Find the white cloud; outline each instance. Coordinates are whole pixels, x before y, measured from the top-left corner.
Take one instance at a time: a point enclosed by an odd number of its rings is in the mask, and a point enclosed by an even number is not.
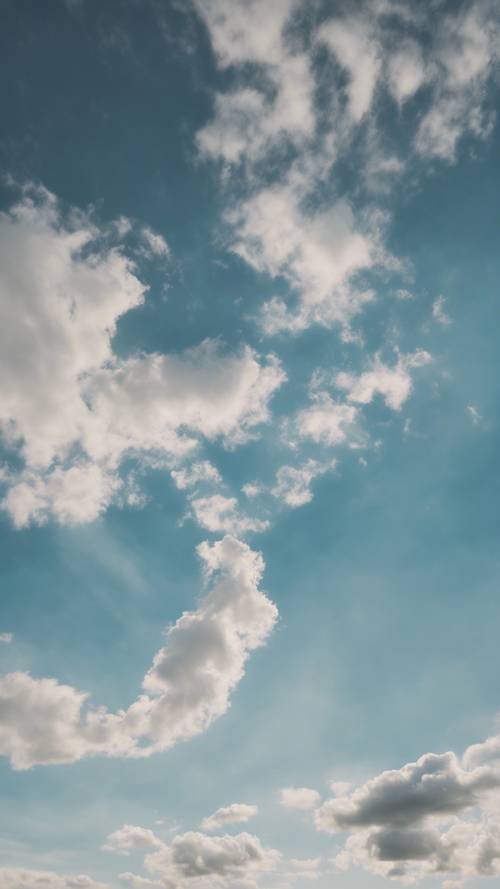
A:
[[[22,671],[0,677],[0,754],[9,757],[14,769],[25,769],[37,764],[73,762],[89,755],[142,757],[170,747],[203,731],[229,708],[231,693],[242,678],[250,652],[264,644],[277,618],[277,608],[258,588],[264,565],[262,557],[242,542],[228,536],[214,544],[202,543],[198,548],[207,578],[212,578],[211,587],[195,611],[185,613],[166,632],[166,644],[156,654],[151,667],[143,681],[144,693],[129,707],[112,714],[105,707],[91,708],[87,694],[49,678],[37,679]]]
[[[401,105],[415,94],[425,82],[426,78],[425,64],[420,47],[414,40],[405,40],[388,59],[388,87],[395,100]]]
[[[158,847],[163,847],[163,842],[156,836],[152,830],[138,826],[125,824],[120,828],[110,834],[102,848],[105,851],[128,855],[130,851],[147,849]]]
[[[383,235],[389,214],[359,209],[359,180],[371,192],[388,191],[406,172],[415,175],[415,157],[454,160],[459,142],[466,133],[484,139],[491,131],[493,116],[487,109],[487,88],[500,56],[500,18],[496,0],[474,1],[446,14],[443,9],[433,19],[413,5],[383,1],[359,6],[355,13],[328,19],[316,27],[312,16],[302,31],[292,27],[295,14],[308,6],[288,0],[267,5],[264,0],[197,0],[196,7],[207,27],[219,67],[233,66],[239,75],[227,92],[216,94],[213,118],[197,133],[197,144],[204,157],[223,162],[224,186],[236,185],[235,191],[227,190],[228,204],[225,220],[232,231],[229,247],[257,272],[287,281],[291,296],[274,296],[262,306],[258,318],[265,334],[298,333],[316,322],[328,326],[338,323],[352,338],[349,323],[375,295],[373,281],[368,284],[361,277],[376,270],[394,270],[403,267],[383,249]],[[421,108],[406,108],[396,121],[410,134],[406,158],[394,150],[377,98],[389,94],[401,108],[420,91]],[[333,194],[335,164],[358,150],[355,209],[349,194]],[[248,177],[241,176],[241,164]]]
[[[220,808],[210,816],[203,820],[201,826],[204,831],[212,831],[229,824],[241,823],[245,823],[258,814],[258,806],[238,803],[234,803],[228,806]]]
[[[310,810],[317,807],[321,799],[320,795],[316,790],[303,787],[300,788],[292,787],[280,789],[280,804],[286,808],[302,810]]]
[[[7,491],[2,503],[3,508],[7,511],[15,527],[21,528],[33,523],[43,524],[51,514],[60,524],[79,524],[93,521],[106,509],[122,486],[121,480],[115,473],[89,461],[80,461],[66,469],[59,466],[44,474],[34,471],[26,470],[20,473]]]
[[[452,323],[452,319],[447,313],[445,309],[446,299],[443,295],[439,295],[434,302],[432,308],[432,316],[434,320],[438,323],[443,326],[447,326]]]
[[[46,871],[36,870],[25,868],[10,868],[0,867],[0,889],[110,889],[107,885],[96,881],[86,875],[67,875]]]
[[[268,400],[286,377],[274,356],[262,361],[250,347],[230,354],[217,341],[205,341],[179,355],[148,354],[119,359],[113,352],[112,340],[120,317],[143,302],[146,288],[137,278],[135,266],[109,239],[116,236],[116,226],[100,229],[77,210],[65,215],[53,196],[40,189],[26,192],[18,205],[0,216],[0,255],[2,299],[0,313],[0,372],[3,380],[0,401],[0,429],[4,442],[25,464],[18,472],[3,473],[2,483],[7,489],[2,504],[19,528],[33,521],[41,524],[52,514],[59,522],[80,523],[94,520],[121,493],[120,463],[125,456],[145,458],[155,455],[174,462],[194,450],[202,437],[235,446],[255,434],[255,426],[269,419]]]
[[[263,328],[270,335],[282,330],[299,331],[314,322],[329,326],[335,323],[346,326],[373,296],[372,291],[355,286],[354,277],[388,261],[381,246],[380,219],[358,221],[349,203],[341,198],[326,209],[313,212],[306,210],[293,182],[265,188],[240,204],[228,217],[235,230],[235,239],[231,249],[257,271],[275,278],[284,277],[298,298],[298,307],[290,309],[281,299],[276,298],[263,305],[260,320]]]
[[[495,68],[500,56],[500,20],[497,3],[485,1],[465,5],[454,14],[443,17],[437,30],[434,52],[434,92],[432,104],[420,123],[416,137],[416,149],[422,155],[435,156],[450,161],[454,161],[459,140],[468,132],[480,138],[485,138],[491,130],[492,118],[484,109],[485,87]]]
[[[351,18],[329,20],[319,30],[318,39],[324,42],[335,55],[339,64],[347,71],[349,80],[347,86],[348,110],[353,122],[358,123],[370,109],[381,68],[380,48],[374,39],[369,19],[350,17]]]
[[[336,462],[321,463],[310,458],[306,463],[298,467],[286,465],[279,468],[276,474],[276,485],[270,490],[273,496],[293,508],[301,506],[311,501],[313,496],[311,488],[311,483],[314,479],[330,470],[335,468]]]
[[[300,54],[283,56],[278,67],[268,73],[275,90],[272,98],[254,87],[245,87],[229,93],[215,95],[215,116],[197,135],[197,144],[200,151],[206,158],[221,160],[227,164],[238,164],[241,160],[254,163],[275,147],[288,141],[296,145],[304,144],[314,134],[315,120],[312,104],[313,82],[307,56]]]
[[[283,30],[296,4],[295,0],[276,0],[271,4],[261,0],[193,0],[208,29],[214,51],[220,66],[240,65],[249,62],[265,65],[276,65],[281,61],[283,50]]]
[[[345,443],[350,433],[355,433],[355,427],[359,413],[358,408],[352,405],[334,402],[327,392],[321,391],[312,394],[312,405],[298,412],[296,419],[296,428],[300,437],[310,439],[316,443],[333,446]]]
[[[12,633],[8,632],[2,632],[4,633],[0,633],[0,642],[5,644],[9,644],[13,641],[14,637]]]
[[[258,876],[273,870],[277,865],[281,856],[276,850],[264,848],[258,838],[247,833],[242,833],[232,836],[209,836],[195,832],[189,832],[175,837],[170,846],[147,856],[144,864],[149,873],[159,876],[165,885],[181,889],[193,880],[200,889],[216,886],[253,885]]]
[[[383,362],[377,354],[372,361],[370,369],[357,376],[346,372],[337,373],[335,380],[337,387],[347,392],[348,400],[357,404],[369,404],[378,393],[382,396],[386,405],[395,411],[399,411],[412,392],[412,383],[411,370],[427,365],[431,360],[431,356],[425,350],[418,350],[413,353],[404,355],[399,353],[395,366],[391,367]]]
[[[241,489],[242,493],[247,497],[251,499],[258,496],[263,492],[263,488],[260,483],[254,482],[248,482],[243,485]]]
[[[497,814],[500,791],[500,740],[498,735],[467,749],[461,759],[451,752],[439,755],[429,753],[399,769],[386,771],[358,787],[338,787],[338,794],[315,811],[317,829],[331,833],[350,832],[344,847],[335,857],[334,864],[343,871],[355,865],[380,876],[399,879],[407,883],[432,875],[449,875],[460,880],[500,874],[500,825]]]
[[[200,483],[220,484],[222,479],[217,469],[209,461],[203,460],[204,461],[195,462],[186,467],[171,471],[171,475],[177,488],[183,490],[194,487]]]
[[[250,517],[239,511],[236,497],[226,497],[220,494],[215,494],[207,497],[194,498],[191,502],[191,507],[194,518],[201,527],[213,533],[225,532],[240,535],[244,535],[249,532],[262,532],[270,526],[268,521]]]

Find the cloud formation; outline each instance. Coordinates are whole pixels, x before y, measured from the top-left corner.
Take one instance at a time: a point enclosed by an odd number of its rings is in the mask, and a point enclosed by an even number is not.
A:
[[[203,830],[208,831],[216,830],[229,824],[241,823],[245,823],[258,814],[258,806],[239,803],[234,803],[228,806],[220,808],[210,816],[203,820],[201,826]]]
[[[232,447],[249,440],[258,425],[269,420],[268,401],[286,377],[273,355],[263,360],[248,346],[234,352],[225,351],[218,341],[206,340],[178,355],[142,354],[120,358],[113,352],[113,339],[120,317],[143,303],[147,287],[139,280],[137,263],[125,255],[118,239],[124,226],[98,227],[91,218],[75,210],[65,213],[53,195],[41,189],[27,188],[18,204],[0,216],[1,311],[0,368],[3,383],[0,399],[0,432],[5,445],[22,464],[2,469],[3,505],[17,527],[44,522],[51,515],[61,522],[75,524],[94,520],[113,500],[127,497],[127,487],[119,471],[124,457],[169,461],[171,465],[195,451],[202,438]],[[158,243],[149,231],[150,250],[158,254]]]
[[[456,9],[438,9],[433,17],[409,2],[359,3],[354,10],[325,10],[326,16],[305,16],[307,4],[286,0],[270,4],[262,0],[196,0],[195,6],[206,27],[218,67],[235,75],[226,91],[214,94],[214,115],[197,134],[196,144],[203,157],[222,166],[226,207],[227,246],[257,272],[288,286],[262,305],[257,320],[268,336],[287,331],[295,334],[316,323],[327,326],[338,325],[349,337],[351,323],[377,295],[377,280],[403,268],[384,246],[390,216],[371,200],[378,191],[387,191],[408,172],[412,175],[424,164],[437,160],[454,163],[464,138],[485,139],[491,131],[494,113],[488,102],[488,89],[500,57],[500,14],[496,0],[460,4]],[[353,161],[355,173],[355,187],[338,191],[338,166]],[[389,136],[384,120],[388,103],[394,105],[394,136]]]
[[[352,790],[338,785],[338,793],[315,811],[314,819],[318,829],[330,833],[349,833],[344,847],[334,860],[337,867],[345,870],[354,864],[380,876],[412,882],[431,874],[448,875],[459,881],[475,877],[500,874],[500,824],[497,813],[500,796],[500,736],[495,736],[482,743],[468,747],[461,759],[451,752],[438,755],[429,753],[399,769],[386,771]]]
[[[180,889],[194,882],[201,889],[211,889],[216,886],[254,885],[259,876],[275,869],[281,858],[280,853],[275,850],[264,848],[258,838],[248,833],[210,837],[199,832],[190,832],[176,836],[170,845],[147,856],[145,860],[145,869],[160,880],[165,889]]]
[[[140,850],[164,846],[163,842],[156,836],[152,830],[138,826],[125,824],[120,828],[110,834],[102,848],[105,851],[128,855],[132,850]]]
[[[286,808],[302,810],[310,810],[315,808],[320,801],[320,795],[317,790],[303,787],[288,787],[280,790],[280,804]]]
[[[195,611],[186,612],[166,632],[166,643],[156,654],[142,684],[144,691],[126,710],[111,713],[104,707],[94,708],[89,705],[88,694],[50,678],[34,678],[26,672],[11,673],[0,678],[0,755],[8,756],[14,769],[26,769],[37,764],[69,763],[96,754],[117,757],[141,757],[166,749],[203,731],[229,708],[230,695],[241,679],[250,653],[264,644],[277,619],[277,609],[259,588],[264,564],[261,555],[233,537],[227,536],[213,544],[201,543],[198,550],[210,588]]]

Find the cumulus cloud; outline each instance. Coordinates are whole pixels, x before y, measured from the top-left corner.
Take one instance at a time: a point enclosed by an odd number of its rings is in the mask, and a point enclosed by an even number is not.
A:
[[[201,438],[220,441],[232,447],[251,438],[257,425],[269,419],[268,400],[286,377],[274,356],[262,361],[250,347],[229,353],[216,341],[205,341],[179,355],[147,354],[118,358],[113,352],[113,337],[121,317],[144,302],[146,287],[138,278],[137,268],[116,243],[117,227],[99,228],[90,218],[75,210],[65,213],[52,194],[40,189],[27,189],[18,204],[0,216],[0,285],[1,289],[0,360],[2,391],[0,398],[0,430],[5,446],[21,459],[21,468],[2,473],[2,483],[5,489],[2,505],[17,526],[44,522],[52,514],[59,522],[78,523],[91,521],[121,495],[124,483],[118,470],[125,455],[143,459],[155,454],[172,463],[195,450]]]
[[[177,488],[181,490],[192,488],[201,483],[206,483],[218,484],[223,481],[217,469],[208,461],[203,461],[195,462],[185,467],[182,467],[176,470],[172,470],[171,475]]]
[[[215,117],[197,135],[197,146],[204,157],[235,166],[242,161],[254,164],[273,148],[290,143],[297,145],[305,143],[314,130],[315,121],[312,104],[313,81],[308,58],[303,53],[282,57],[279,65],[268,72],[272,87],[271,94],[254,88],[245,87],[227,94],[218,94],[215,98]]]
[[[354,405],[336,402],[331,397],[325,390],[312,393],[312,405],[298,412],[295,423],[298,434],[301,438],[310,439],[316,443],[331,446],[339,445],[345,442],[350,434],[356,434],[356,426],[360,411]]]
[[[228,806],[220,808],[210,816],[203,820],[201,826],[203,830],[208,831],[216,830],[229,824],[241,823],[245,823],[251,818],[256,816],[258,812],[258,806],[239,803],[234,803]]]
[[[411,763],[400,769],[385,772],[345,796],[337,797],[325,803],[316,813],[316,823],[321,828],[334,831],[374,825],[402,828],[421,823],[426,817],[453,815],[477,804],[480,794],[500,785],[500,777],[481,769],[469,771],[464,770],[453,752],[440,755],[426,754],[415,763]]]
[[[336,323],[347,327],[352,319],[373,296],[371,289],[357,286],[356,275],[389,262],[381,246],[380,222],[379,218],[358,220],[348,200],[340,199],[327,208],[314,211],[305,208],[294,181],[262,189],[241,204],[227,216],[236,232],[232,250],[258,272],[267,274],[273,279],[281,277],[288,282],[297,300],[297,306],[289,307],[281,298],[274,298],[262,307],[260,323],[269,335],[285,330],[296,332],[315,322],[328,326]]]
[[[277,850],[264,848],[258,838],[247,833],[242,833],[232,836],[209,836],[195,832],[189,832],[175,837],[170,846],[147,856],[145,860],[145,866],[148,872],[160,878],[165,887],[184,887],[193,881],[201,889],[210,889],[215,886],[254,885],[259,876],[275,869],[281,857]]]
[[[431,361],[431,357],[428,352],[420,349],[413,353],[404,355],[399,354],[395,365],[391,367],[382,361],[379,355],[375,356],[369,369],[359,375],[342,372],[338,373],[335,380],[337,387],[347,392],[347,400],[358,404],[369,404],[377,394],[381,395],[388,408],[399,411],[412,392],[412,383],[411,370],[427,365]]]
[[[276,474],[276,482],[271,492],[274,497],[292,508],[299,507],[311,501],[313,497],[311,484],[314,479],[335,468],[337,461],[331,461],[327,463],[322,463],[316,460],[310,459],[300,467],[285,465],[280,467]]]
[[[236,498],[232,497],[226,497],[220,494],[215,494],[207,497],[194,498],[191,502],[191,506],[193,517],[201,527],[213,533],[224,532],[242,536],[250,532],[261,532],[269,528],[269,521],[250,517],[239,510]]]
[[[264,644],[277,619],[277,609],[259,588],[264,565],[261,555],[233,537],[227,536],[213,544],[201,543],[198,550],[210,588],[196,610],[184,613],[166,632],[166,643],[156,654],[142,684],[144,691],[126,710],[111,713],[104,707],[94,708],[89,705],[89,695],[51,678],[34,678],[26,672],[11,673],[0,678],[0,754],[9,757],[14,769],[27,769],[34,765],[73,762],[90,755],[141,757],[166,749],[203,731],[229,708],[230,694],[241,680],[250,652]]]
[[[261,0],[214,0],[208,3],[197,0],[196,5],[208,29],[219,67],[240,66],[248,62],[262,66],[265,75],[252,83],[227,93],[218,93],[215,97],[214,117],[197,135],[198,147],[203,155],[230,165],[254,163],[280,144],[303,144],[312,136],[315,126],[313,102],[314,84],[308,55],[291,50],[286,37],[286,25],[298,4],[293,0],[280,0],[270,5]]]
[[[315,808],[319,803],[321,798],[319,793],[313,789],[302,787],[298,788],[294,787],[280,789],[280,804],[286,808],[302,810],[310,810]]]
[[[331,326],[336,323],[348,329],[351,321],[375,295],[373,272],[398,270],[401,266],[383,247],[387,215],[360,207],[358,176],[356,200],[333,189],[335,166],[357,151],[356,169],[369,191],[386,190],[407,171],[414,176],[416,159],[453,161],[464,135],[485,138],[491,131],[493,115],[488,109],[488,88],[500,56],[500,17],[496,0],[460,4],[457,9],[437,10],[434,16],[408,2],[364,3],[345,15],[333,14],[317,23],[304,13],[308,4],[286,0],[268,5],[264,1],[198,0],[195,5],[208,30],[218,66],[238,73],[228,90],[214,95],[214,115],[197,134],[197,145],[204,158],[222,163],[228,206],[224,221],[230,226],[229,247],[257,272],[287,283],[289,296],[276,296],[262,305],[258,320],[266,334],[297,333],[315,323]],[[394,119],[410,135],[403,158],[383,122],[388,97],[406,113]],[[407,107],[418,93],[420,106]],[[242,166],[249,176],[241,177]],[[235,191],[226,188],[234,181]],[[303,28],[294,27],[299,18]]]
[[[12,633],[8,632],[2,632],[4,633],[0,633],[0,643],[9,644],[13,641],[14,637]]]
[[[380,876],[411,882],[432,874],[452,875],[461,880],[473,877],[500,874],[500,824],[496,813],[500,789],[500,740],[497,736],[467,749],[461,759],[451,752],[440,755],[429,753],[399,769],[387,771],[359,786],[342,790],[316,810],[314,817],[317,829],[331,833],[348,832],[349,836],[334,861],[341,870],[356,865]]]
[[[125,824],[120,828],[110,834],[107,838],[106,843],[101,847],[105,851],[114,852],[127,855],[134,850],[140,850],[164,846],[163,842],[156,836],[152,830],[138,826]]]

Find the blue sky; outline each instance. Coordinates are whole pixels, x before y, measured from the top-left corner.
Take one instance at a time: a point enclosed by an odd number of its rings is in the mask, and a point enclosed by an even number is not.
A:
[[[500,6],[498,0],[325,2],[321,0],[5,0],[1,40],[0,237],[0,545],[3,594],[0,627],[0,889],[149,889],[322,889],[415,884],[448,888],[494,886],[500,873],[500,823],[498,469],[498,238]]]

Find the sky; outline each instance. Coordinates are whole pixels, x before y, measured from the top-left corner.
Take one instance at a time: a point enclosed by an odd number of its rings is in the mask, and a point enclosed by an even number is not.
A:
[[[0,889],[371,889],[413,885],[454,889],[496,886],[500,873],[500,564],[498,540],[500,358],[498,354],[500,1],[491,0],[3,0],[0,39],[0,563],[2,594],[0,630]]]

